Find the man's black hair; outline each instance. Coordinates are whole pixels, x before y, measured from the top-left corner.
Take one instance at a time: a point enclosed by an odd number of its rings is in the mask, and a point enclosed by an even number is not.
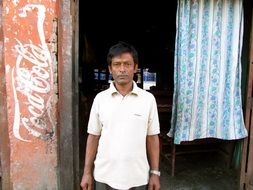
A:
[[[125,42],[119,41],[118,43],[110,47],[109,51],[107,55],[107,61],[108,65],[111,65],[112,61],[112,58],[116,56],[120,55],[124,53],[130,53],[132,56],[135,64],[138,64],[138,54],[136,50],[132,45]]]

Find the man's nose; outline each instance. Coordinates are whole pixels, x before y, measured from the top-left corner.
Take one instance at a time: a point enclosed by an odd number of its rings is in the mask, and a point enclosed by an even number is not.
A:
[[[123,72],[125,71],[125,66],[122,62],[122,64],[120,64],[120,71]]]

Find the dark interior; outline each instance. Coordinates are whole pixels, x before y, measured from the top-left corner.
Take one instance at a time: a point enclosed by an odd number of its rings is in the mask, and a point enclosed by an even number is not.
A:
[[[167,134],[170,128],[170,122],[172,102],[173,88],[174,58],[176,31],[176,19],[177,1],[173,0],[168,6],[166,3],[145,2],[141,7],[136,5],[135,3],[127,2],[114,3],[108,2],[103,6],[95,1],[89,2],[80,1],[80,22],[79,27],[80,33],[79,44],[80,42],[79,53],[80,60],[79,65],[79,91],[80,99],[79,107],[80,113],[79,118],[80,160],[80,168],[83,168],[84,157],[85,153],[85,145],[87,134],[87,125],[90,109],[94,98],[97,93],[109,87],[109,76],[106,59],[107,52],[111,46],[119,41],[124,41],[133,45],[137,50],[139,54],[139,63],[141,82],[137,85],[143,88],[144,84],[143,69],[148,68],[150,73],[156,73],[156,85],[148,90],[155,95],[157,101],[161,130],[161,138],[165,149],[168,142]],[[218,140],[208,148],[202,146],[201,150],[213,149],[221,151],[227,163],[231,162],[235,141],[225,142]],[[245,72],[245,66],[248,62],[243,60],[243,72]],[[171,150],[162,149],[162,153],[169,153]],[[246,79],[242,80],[244,85]],[[186,153],[190,152],[188,147]],[[137,80],[137,76],[133,79]],[[207,140],[206,143],[211,143]]]
[[[95,83],[91,83],[94,78],[94,69],[99,69],[99,72],[106,70],[108,78],[106,57],[109,47],[119,41],[124,41],[130,43],[135,46],[139,54],[139,68],[148,68],[153,72],[157,72],[157,88],[161,90],[173,90],[173,63],[175,38],[176,1],[171,1],[170,6],[154,3],[145,3],[142,8],[138,8],[133,4],[125,4],[121,5],[113,4],[107,4],[106,7],[97,7],[97,3],[81,5],[84,2],[80,2],[81,6],[80,11],[80,54],[82,81],[82,92],[86,94],[91,92],[94,88]]]

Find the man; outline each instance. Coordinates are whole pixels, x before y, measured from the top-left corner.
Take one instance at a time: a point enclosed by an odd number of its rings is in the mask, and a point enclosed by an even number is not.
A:
[[[137,71],[138,65],[138,56],[134,47],[124,42],[121,42],[111,47],[107,56],[109,70],[114,80],[111,84],[109,89],[101,92],[95,97],[91,110],[88,126],[88,131],[89,135],[87,141],[86,154],[84,172],[82,179],[81,186],[84,190],[89,190],[93,189],[93,181],[95,178],[95,190],[103,190],[107,189],[112,190],[117,189],[121,190],[125,189],[138,190],[142,190],[146,189],[153,190],[160,190],[159,153],[159,140],[158,135],[160,132],[156,101],[152,94],[139,88],[133,80],[134,75]]]

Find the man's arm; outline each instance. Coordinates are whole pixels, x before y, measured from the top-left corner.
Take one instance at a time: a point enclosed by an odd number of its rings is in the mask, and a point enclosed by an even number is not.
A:
[[[159,146],[159,139],[158,135],[148,135],[147,138],[147,150],[150,167],[151,170],[159,170],[159,153],[160,155]],[[159,176],[155,174],[151,174],[149,181],[149,185],[148,189],[151,190],[160,190],[160,180]]]
[[[98,145],[99,140],[100,136],[94,135],[89,134],[87,141],[86,150],[85,162],[84,171],[81,183],[81,186],[83,190],[92,190],[93,188],[93,169],[94,161],[96,156]]]

